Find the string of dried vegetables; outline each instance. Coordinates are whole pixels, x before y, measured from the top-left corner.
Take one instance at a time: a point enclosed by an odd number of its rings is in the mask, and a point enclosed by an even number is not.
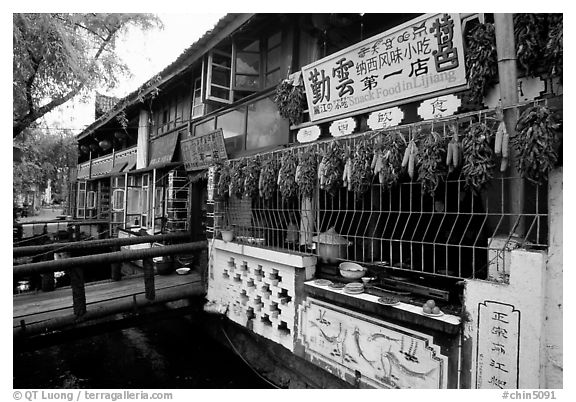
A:
[[[255,197],[259,192],[259,186],[260,168],[260,164],[256,158],[252,158],[247,160],[245,168],[244,179],[244,196],[251,197]]]
[[[418,175],[418,179],[422,184],[423,190],[433,197],[440,182],[444,177],[446,173],[444,162],[446,154],[446,142],[443,136],[432,130],[427,134],[423,134],[420,139],[417,157],[419,161]]]
[[[549,74],[559,77],[562,82],[563,76],[563,14],[548,14],[548,35],[545,47],[545,64],[548,68]]]
[[[473,101],[481,102],[488,88],[497,82],[498,72],[496,47],[495,32],[494,24],[487,23],[477,25],[466,35],[467,48],[465,60],[467,79],[471,92],[471,97]]]
[[[274,100],[281,116],[284,118],[289,119],[290,124],[298,124],[302,121],[302,117],[306,102],[305,94],[302,86],[293,84],[290,80],[285,79],[277,86]]]
[[[357,197],[361,197],[368,189],[371,183],[372,177],[372,173],[371,164],[373,148],[373,142],[364,137],[356,142],[351,160],[350,181],[350,187]]]
[[[231,162],[227,161],[220,165],[218,170],[219,172],[219,178],[217,190],[220,197],[227,197],[229,194],[229,188],[231,180],[230,169],[230,163]]]
[[[463,151],[463,161],[462,174],[465,179],[465,186],[478,194],[486,184],[493,176],[493,171],[495,166],[494,157],[494,152],[490,144],[491,133],[489,128],[483,121],[470,125],[465,134],[462,141]]]
[[[373,170],[374,175],[378,175],[379,183],[384,185],[389,188],[397,182],[399,178],[402,166],[402,161],[404,149],[406,147],[406,143],[400,132],[392,132],[384,134],[383,138],[380,138],[375,147],[376,151],[373,158],[371,167]]]
[[[511,143],[518,155],[516,159],[518,170],[523,177],[532,182],[537,183],[542,183],[547,179],[548,173],[556,164],[558,160],[558,154],[557,150],[560,142],[558,132],[561,125],[559,120],[547,107],[541,106],[533,106],[525,110],[521,115],[516,125],[516,133],[511,138]]]
[[[276,191],[277,187],[278,170],[276,159],[271,157],[264,160],[262,164],[262,168],[260,174],[258,187],[259,189],[259,196],[267,200],[271,199]]]
[[[546,14],[536,13],[515,13],[513,19],[517,61],[519,65],[526,73],[526,75],[537,76],[539,71],[543,66],[542,62],[544,59],[545,45],[547,41],[547,18]]]
[[[343,152],[340,145],[334,140],[322,153],[322,157],[318,169],[318,178],[321,189],[327,191],[332,196],[336,195],[338,188],[342,186],[342,178],[344,166],[344,162],[342,158]]]
[[[297,187],[295,179],[297,164],[297,159],[293,152],[286,152],[282,157],[281,166],[279,170],[278,179],[277,183],[279,188],[280,193],[283,199],[287,200],[295,196],[297,191]]]
[[[450,174],[452,171],[462,165],[462,144],[459,140],[457,125],[455,124],[451,126],[450,125],[449,129],[452,134],[451,140],[449,142],[447,147],[446,160],[446,165]]]
[[[244,191],[244,184],[245,176],[244,178],[246,164],[246,160],[242,159],[233,162],[231,168],[231,179],[229,189],[229,196],[235,195],[238,198],[242,198]]]
[[[309,147],[299,153],[297,170],[295,176],[295,181],[298,187],[300,194],[304,197],[312,197],[316,185],[317,173],[317,156],[314,147]]]
[[[417,160],[418,148],[414,137],[412,137],[409,142],[404,152],[401,165],[402,168],[406,168],[409,176],[412,180],[414,177],[415,169],[417,164]]]

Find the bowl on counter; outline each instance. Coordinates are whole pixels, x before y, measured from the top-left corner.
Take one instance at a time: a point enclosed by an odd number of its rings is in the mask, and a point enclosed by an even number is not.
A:
[[[350,279],[358,279],[364,277],[366,273],[367,268],[355,263],[349,262],[344,262],[339,265],[340,273],[343,277]]]

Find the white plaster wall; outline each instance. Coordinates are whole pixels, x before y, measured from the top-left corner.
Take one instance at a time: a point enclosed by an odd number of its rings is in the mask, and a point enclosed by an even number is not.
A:
[[[227,317],[238,324],[246,326],[256,333],[284,346],[293,352],[296,336],[296,289],[299,284],[313,277],[316,261],[316,257],[283,253],[266,249],[215,240],[210,257],[210,266],[207,299],[211,302],[227,307]],[[255,317],[249,322],[247,313],[251,307]],[[281,295],[282,290],[288,291],[289,301]],[[273,279],[275,270],[280,275],[281,280]],[[287,331],[279,328],[282,322],[286,323]],[[266,316],[272,324],[262,321]],[[256,275],[261,270],[262,275]]]
[[[543,362],[541,388],[563,388],[563,382],[563,273],[563,167],[550,172],[548,185],[549,191],[548,203],[549,219],[549,249],[546,276],[545,321],[545,338],[542,346]]]
[[[465,308],[470,320],[465,323],[464,332],[464,339],[472,343],[471,356],[463,356],[463,359],[471,359],[471,387],[476,388],[477,361],[476,354],[478,346],[477,340],[479,331],[491,332],[491,328],[487,327],[478,328],[478,319],[479,303],[491,301],[512,305],[515,309],[520,311],[520,330],[518,372],[518,388],[540,388],[540,366],[542,359],[540,351],[540,345],[544,338],[544,301],[546,293],[545,280],[547,256],[545,252],[516,249],[511,252],[510,280],[508,284],[489,281],[467,280],[464,295]]]

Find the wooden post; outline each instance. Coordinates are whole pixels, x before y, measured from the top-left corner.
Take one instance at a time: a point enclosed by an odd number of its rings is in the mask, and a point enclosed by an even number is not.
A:
[[[73,297],[73,307],[74,313],[76,317],[80,317],[86,313],[86,304],[85,285],[83,271],[81,268],[74,268],[67,271],[71,280],[72,295]]]
[[[155,300],[155,294],[154,271],[154,266],[152,258],[148,257],[143,259],[144,280],[145,288],[145,293],[146,299],[151,300]]]
[[[515,108],[508,108],[518,103],[518,89],[516,59],[516,53],[513,20],[513,14],[509,13],[494,13],[497,55],[498,61],[498,69],[501,103],[503,108],[505,125],[510,136],[515,135],[515,127],[517,119],[517,112]],[[509,176],[517,178],[510,182],[508,203],[511,215],[510,230],[514,222],[514,215],[519,215],[518,225],[514,233],[519,237],[523,237],[525,233],[524,220],[521,215],[524,213],[524,181],[517,170],[516,165],[517,154],[511,148],[509,164]]]

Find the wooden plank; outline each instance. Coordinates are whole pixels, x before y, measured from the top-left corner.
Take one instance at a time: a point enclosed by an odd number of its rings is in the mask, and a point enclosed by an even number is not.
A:
[[[39,293],[32,295],[18,295],[14,297],[13,304],[13,317],[17,322],[24,317],[28,323],[28,317],[40,314],[56,314],[58,311],[72,308],[72,293],[69,287],[46,293]],[[105,301],[118,299],[131,296],[145,293],[143,278],[142,276],[128,279],[118,282],[113,281],[104,283],[93,284],[86,286],[87,309],[89,310],[93,305]],[[200,275],[194,272],[185,276],[180,276],[175,274],[166,276],[157,276],[156,281],[156,290],[158,291],[178,286],[185,286],[200,283]]]

